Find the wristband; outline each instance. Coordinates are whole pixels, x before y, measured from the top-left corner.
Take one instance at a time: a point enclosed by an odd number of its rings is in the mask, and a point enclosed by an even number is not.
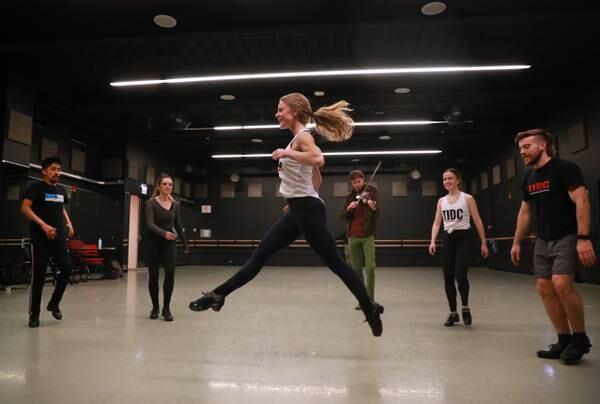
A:
[[[591,236],[589,235],[577,235],[577,239],[580,240],[591,240]]]

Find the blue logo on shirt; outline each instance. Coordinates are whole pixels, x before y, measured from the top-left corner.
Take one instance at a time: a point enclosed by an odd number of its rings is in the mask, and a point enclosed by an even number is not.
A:
[[[47,202],[53,202],[64,203],[64,195],[61,194],[57,194],[45,193],[45,196],[44,201]]]

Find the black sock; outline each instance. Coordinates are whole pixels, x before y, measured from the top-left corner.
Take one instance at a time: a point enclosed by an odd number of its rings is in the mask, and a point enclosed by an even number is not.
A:
[[[572,340],[575,345],[581,346],[585,346],[589,344],[589,340],[585,332],[581,332],[581,333],[574,332],[573,334],[573,338]]]
[[[571,334],[558,334],[558,340],[559,344],[565,346],[569,344],[571,342],[572,338]]]

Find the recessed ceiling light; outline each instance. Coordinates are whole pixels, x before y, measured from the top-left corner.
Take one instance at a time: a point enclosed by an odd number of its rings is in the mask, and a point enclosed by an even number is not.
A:
[[[352,159],[351,158],[351,162],[360,162],[360,159],[356,158]]]
[[[398,88],[394,89],[394,92],[398,94],[406,94],[410,93],[411,90],[408,88]]]
[[[383,140],[389,140],[392,138],[388,135],[383,135],[378,137],[380,138],[378,139]]]
[[[175,27],[177,23],[176,19],[171,16],[162,14],[158,15],[156,15],[153,20],[156,25],[163,28],[171,28]]]
[[[258,138],[253,138],[252,137],[251,142],[256,143],[262,143],[263,141],[262,139]]]
[[[382,111],[376,111],[375,114],[380,116],[385,114],[384,113],[383,111]]]
[[[235,96],[233,95],[228,94],[224,94],[220,96],[221,101],[222,100],[229,101],[235,100]]]
[[[430,2],[426,4],[421,8],[421,12],[425,15],[430,16],[438,15],[445,11],[446,9],[446,4],[442,2],[436,1],[432,2]]]
[[[314,95],[320,97],[325,95],[325,92],[321,90],[316,90],[315,92],[314,90]]]
[[[312,77],[362,76],[412,74],[456,73],[502,71],[522,70],[531,68],[531,65],[488,65],[484,66],[443,66],[425,67],[391,68],[355,69],[338,70],[283,72],[261,73],[226,75],[186,77],[162,79],[156,79],[121,81],[111,82],[110,85],[115,87],[189,83],[228,81],[251,80],[259,80],[285,78]]]

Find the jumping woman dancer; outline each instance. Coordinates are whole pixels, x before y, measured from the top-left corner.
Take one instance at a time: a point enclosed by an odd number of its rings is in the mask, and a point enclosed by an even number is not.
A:
[[[272,154],[272,158],[279,161],[280,192],[290,206],[287,212],[270,228],[258,247],[243,267],[223,284],[189,304],[191,310],[200,311],[210,308],[218,312],[223,305],[225,297],[254,278],[265,264],[270,255],[292,243],[302,234],[313,249],[333,272],[337,274],[358,300],[374,336],[380,336],[382,332],[382,323],[380,317],[384,307],[371,301],[364,286],[354,271],[340,257],[333,237],[327,227],[325,206],[313,184],[314,172],[324,165],[324,158],[311,133],[306,127],[312,117],[316,125],[316,133],[333,142],[339,142],[349,139],[352,134],[352,119],[347,115],[348,103],[341,101],[313,112],[307,98],[299,93],[292,93],[281,97],[275,116],[279,123],[281,129],[289,129],[293,137],[291,141],[285,149],[277,149]]]

